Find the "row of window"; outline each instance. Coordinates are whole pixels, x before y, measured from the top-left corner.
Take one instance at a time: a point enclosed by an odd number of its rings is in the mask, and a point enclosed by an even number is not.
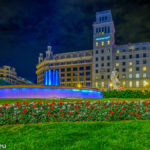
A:
[[[110,62],[109,63],[108,61],[107,66],[110,66]],[[104,63],[103,64],[102,62],[101,67],[104,67]],[[97,67],[99,67],[99,64],[94,65]]]
[[[61,79],[60,82],[65,82],[78,81],[78,79],[77,78],[73,78],[71,81],[71,78],[66,78],[68,79]],[[89,81],[92,79],[88,77],[87,78],[83,79],[85,78],[80,78],[79,81],[86,81],[84,80]]]
[[[100,78],[101,79],[110,79],[110,75],[104,76],[105,75],[101,75]],[[135,77],[136,78],[140,78],[140,74],[139,73],[135,74],[134,78]],[[143,73],[141,77],[142,78],[146,78],[147,77],[146,73]],[[122,74],[122,78],[125,79],[126,78],[126,74]],[[133,74],[129,74],[129,78],[132,79],[133,78]],[[119,75],[118,78],[120,78]]]
[[[140,61],[138,60],[137,59],[135,63],[136,65],[140,64]],[[122,64],[124,67],[127,63],[126,62],[122,62]],[[147,64],[147,61],[145,60],[143,60],[143,64]],[[133,62],[129,62],[130,67],[132,64],[133,66]],[[116,63],[116,67],[117,67],[121,64],[118,63]]]
[[[144,58],[148,56],[146,55],[148,54],[144,53],[143,54],[141,57],[140,54],[136,54],[134,58],[133,55],[129,55],[129,59],[135,58],[139,58],[144,57]],[[116,60],[119,60],[119,58],[123,59],[127,59],[127,55],[123,55],[122,57],[116,56]]]
[[[95,54],[99,54],[99,50],[97,50],[96,49]],[[102,55],[104,53],[104,49],[102,49],[101,52]],[[107,49],[107,53],[110,53],[110,49]]]
[[[72,64],[85,63],[89,63],[93,61],[91,60],[80,60],[80,61],[66,62],[57,63],[49,64],[47,65],[47,64],[43,66],[53,66],[65,65]]]
[[[140,67],[135,67],[135,71],[140,71]],[[147,70],[147,67],[145,66],[143,66],[142,70],[145,71]],[[126,68],[122,68],[122,72],[126,72]],[[133,68],[129,68],[129,72],[132,72],[133,70]],[[116,70],[117,71],[119,72],[119,69],[117,67]]]
[[[87,73],[81,72],[77,73],[76,71],[76,73],[72,73],[71,75],[71,73],[67,73],[67,76],[72,76],[70,75],[75,76],[79,76],[77,75],[81,76],[85,76],[84,75],[88,76],[91,75],[91,72],[85,72]],[[61,77],[65,77],[65,74],[61,74]]]
[[[100,46],[100,45],[102,46],[106,45],[110,45],[110,40],[107,41],[103,42],[105,41],[97,42],[96,41],[96,46]]]
[[[73,71],[77,71],[80,70],[78,71],[87,70],[91,70],[91,66],[85,66],[87,67],[82,67],[76,68],[78,67],[68,68],[62,68],[61,71],[62,72],[68,71],[67,72]]]
[[[101,33],[110,33],[110,26],[104,26],[106,27],[102,27],[96,28],[96,34]]]
[[[97,57],[96,56],[95,61],[99,61],[99,57]],[[101,61],[104,61],[104,56],[102,56],[101,59]],[[110,56],[107,56],[107,60],[110,60]]]
[[[148,48],[144,47],[140,47],[142,48],[129,49],[125,50],[127,49],[120,50],[116,50],[116,53],[123,52],[128,52],[141,50],[146,50]]]
[[[97,69],[94,71],[97,73],[99,73],[99,70]],[[108,73],[109,71],[110,73],[110,69],[106,69]],[[102,71],[105,72],[105,71],[106,70]]]
[[[101,23],[102,22],[108,21],[108,16],[103,16],[99,17],[99,20],[97,20]]]
[[[134,81],[136,82],[132,81],[129,81],[128,86],[125,80],[124,82],[123,80],[122,85],[124,87],[128,87],[126,86],[133,87],[133,84],[134,82],[136,87],[140,87],[140,81]],[[148,82],[145,80],[143,81],[141,81],[141,84],[144,86],[142,87],[147,87],[148,86]],[[101,82],[101,87],[105,88],[103,87],[105,87],[105,83],[103,82]],[[96,88],[98,88],[98,82],[95,83]],[[106,87],[108,85],[107,83]]]
[[[57,56],[56,54],[55,59],[59,59],[72,58],[80,57],[87,56],[91,56],[93,54],[89,52],[85,52],[87,53],[79,53],[78,55],[78,53],[71,55],[66,55],[68,56],[62,55],[64,56]]]

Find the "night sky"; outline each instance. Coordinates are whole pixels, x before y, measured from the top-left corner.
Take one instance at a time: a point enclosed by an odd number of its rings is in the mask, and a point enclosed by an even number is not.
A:
[[[92,24],[95,20],[95,15],[97,11],[101,11],[111,9],[116,30],[116,44],[124,44],[138,42],[150,41],[150,2],[145,0],[0,0],[0,65],[9,65],[15,67],[18,75],[26,78],[36,83],[36,79],[35,68],[38,61],[38,57],[40,52],[46,53],[47,45],[52,45],[54,53],[58,53],[88,49],[92,49]]]

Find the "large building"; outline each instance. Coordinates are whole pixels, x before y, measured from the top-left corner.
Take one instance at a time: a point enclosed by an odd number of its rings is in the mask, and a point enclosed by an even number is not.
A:
[[[46,56],[44,59],[43,54],[40,54],[39,60],[39,64],[37,66],[37,72],[36,70],[37,78],[37,83],[40,84],[58,86],[58,85],[62,86],[81,87],[79,86],[86,87],[91,87],[92,83],[92,50],[88,50],[75,52],[65,53],[53,55],[50,46],[48,46],[48,50],[46,52]]]
[[[3,65],[5,66],[0,67],[0,79],[4,81],[8,84],[16,85],[21,84],[31,84],[33,83],[21,77],[17,76],[17,74],[15,68],[9,66]]]
[[[110,78],[112,70],[115,68],[118,71],[119,75],[120,86],[124,89],[130,89],[128,88],[137,89],[146,89],[149,87],[150,77],[150,63],[149,59],[150,55],[150,42],[138,43],[122,45],[115,45],[115,29],[110,9],[105,11],[97,12],[96,15],[96,20],[93,24],[93,50],[79,51],[52,55],[51,47],[49,47],[44,59],[43,54],[40,54],[39,61],[38,65],[36,66],[37,70],[36,72],[37,76],[37,83],[39,84],[52,85],[71,86],[94,87],[92,88],[106,89],[109,85],[111,86]]]

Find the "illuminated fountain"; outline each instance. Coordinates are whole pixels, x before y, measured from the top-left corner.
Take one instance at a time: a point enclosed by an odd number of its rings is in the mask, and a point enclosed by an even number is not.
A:
[[[53,97],[62,98],[73,97],[90,98],[103,98],[102,92],[93,90],[85,89],[80,89],[62,88],[44,88],[46,87],[40,88],[30,88],[26,87],[22,88],[10,88],[6,87],[8,88],[0,88],[0,98],[55,98]]]

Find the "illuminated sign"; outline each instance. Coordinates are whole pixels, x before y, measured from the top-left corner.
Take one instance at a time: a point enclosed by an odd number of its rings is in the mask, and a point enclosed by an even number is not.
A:
[[[96,38],[96,41],[105,40],[110,39],[110,36],[104,36],[106,37]]]

